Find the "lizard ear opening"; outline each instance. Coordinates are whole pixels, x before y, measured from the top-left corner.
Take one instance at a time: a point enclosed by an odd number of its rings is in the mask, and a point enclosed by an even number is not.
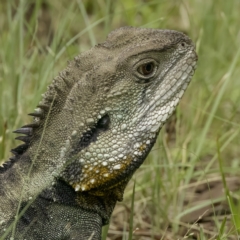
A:
[[[99,134],[103,132],[108,130],[110,125],[110,118],[108,114],[106,114],[100,119],[98,121],[92,128],[85,132],[81,138],[78,142],[76,148],[75,146],[76,151],[72,152],[75,154],[79,152],[83,149],[88,147],[91,143],[97,141]]]
[[[104,116],[100,119],[99,120],[97,123],[96,127],[103,130],[107,130],[109,127],[110,122],[110,118],[109,115],[106,115]]]

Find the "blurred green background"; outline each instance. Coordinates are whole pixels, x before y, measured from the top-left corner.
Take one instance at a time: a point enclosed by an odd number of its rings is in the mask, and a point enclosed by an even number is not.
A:
[[[195,43],[199,57],[198,68],[190,85],[175,113],[161,132],[158,141],[147,160],[134,176],[126,189],[124,201],[118,204],[113,214],[110,226],[104,228],[102,239],[239,239],[240,221],[239,187],[240,183],[240,139],[239,135],[240,103],[240,0],[234,0],[129,0],[78,0],[74,1],[42,0],[9,0],[0,2],[0,163],[10,157],[9,150],[18,144],[14,139],[13,130],[31,121],[27,113],[32,112],[54,76],[67,65],[67,61],[99,42],[103,41],[111,30],[126,25],[139,27],[171,29],[182,31],[191,37]],[[135,181],[135,193],[133,196],[133,185]],[[134,195],[134,206],[130,205]]]

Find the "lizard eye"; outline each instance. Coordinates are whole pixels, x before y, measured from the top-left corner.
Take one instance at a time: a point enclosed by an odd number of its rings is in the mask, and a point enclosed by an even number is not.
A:
[[[145,59],[138,61],[134,67],[134,72],[138,79],[139,83],[145,83],[149,82],[156,73],[159,65],[159,63],[153,59],[149,58],[151,59]],[[142,81],[143,80],[145,81]]]
[[[154,62],[149,62],[145,63],[138,67],[137,71],[145,77],[149,76],[153,73],[155,69],[155,65]]]

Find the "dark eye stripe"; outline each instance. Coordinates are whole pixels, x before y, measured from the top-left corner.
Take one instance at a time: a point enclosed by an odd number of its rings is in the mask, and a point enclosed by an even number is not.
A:
[[[96,141],[100,133],[108,130],[110,125],[110,118],[107,114],[101,118],[96,124],[96,125],[91,128],[91,129],[84,133],[82,137],[80,138],[78,143],[76,147],[73,149],[77,149],[72,153],[75,154],[79,152],[83,149],[89,146],[91,143]]]

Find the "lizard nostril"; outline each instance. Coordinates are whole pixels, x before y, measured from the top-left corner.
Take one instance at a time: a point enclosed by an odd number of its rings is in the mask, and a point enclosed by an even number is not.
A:
[[[186,45],[183,41],[181,44],[182,47],[185,47]]]

